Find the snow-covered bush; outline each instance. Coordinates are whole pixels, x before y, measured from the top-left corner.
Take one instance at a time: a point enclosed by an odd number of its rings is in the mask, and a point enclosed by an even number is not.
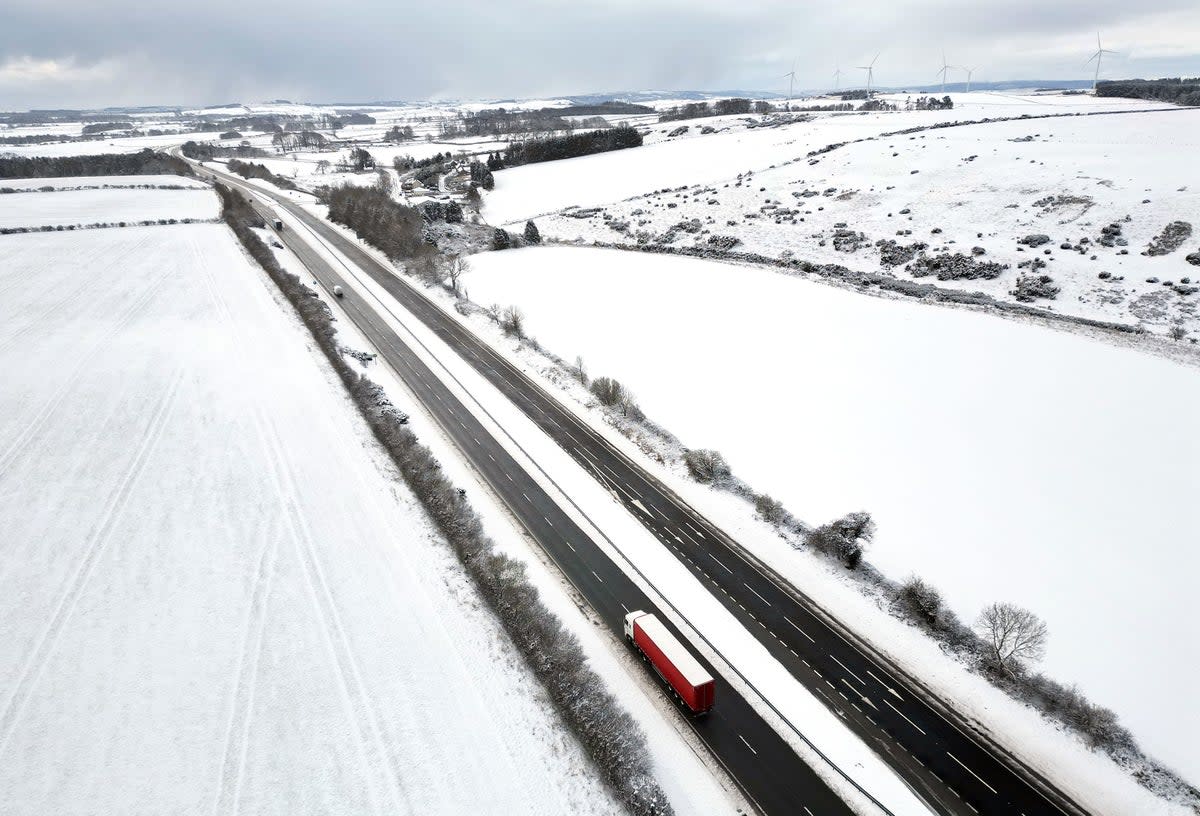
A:
[[[701,483],[710,484],[717,483],[731,476],[731,469],[721,454],[715,450],[701,449],[693,449],[685,452],[684,457],[685,464],[692,477]]]

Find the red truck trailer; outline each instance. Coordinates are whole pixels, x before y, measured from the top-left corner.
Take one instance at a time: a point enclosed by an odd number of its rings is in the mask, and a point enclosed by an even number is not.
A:
[[[714,679],[685,647],[670,632],[655,615],[641,611],[634,611],[625,616],[624,632],[627,638],[649,662],[694,714],[703,714],[710,710],[714,703]]]

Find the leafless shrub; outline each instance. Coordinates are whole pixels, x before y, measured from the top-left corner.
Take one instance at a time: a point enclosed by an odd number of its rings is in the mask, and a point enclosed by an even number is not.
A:
[[[706,449],[694,449],[684,452],[684,462],[693,478],[702,483],[709,484],[717,483],[731,475],[731,470],[724,458],[718,451]]]
[[[590,389],[602,405],[609,407],[615,407],[619,405],[624,396],[625,389],[617,380],[607,377],[599,377],[593,381]]]

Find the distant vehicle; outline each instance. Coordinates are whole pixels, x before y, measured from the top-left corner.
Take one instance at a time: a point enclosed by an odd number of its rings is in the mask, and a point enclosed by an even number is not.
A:
[[[283,244],[278,241],[272,241],[272,245],[276,248],[280,248],[280,249],[284,248]]]
[[[344,294],[342,287],[339,285],[335,285],[332,290],[335,297],[342,298]]]
[[[638,610],[625,615],[624,632],[626,637],[671,688],[676,696],[695,714],[704,714],[712,708],[714,703],[715,682],[713,678],[687,649],[670,632],[655,615]]]
[[[277,231],[282,231],[283,227],[283,222],[279,219],[275,219],[273,222],[274,229]]]

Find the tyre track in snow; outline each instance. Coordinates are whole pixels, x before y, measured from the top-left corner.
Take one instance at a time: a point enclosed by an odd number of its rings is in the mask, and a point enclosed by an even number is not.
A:
[[[89,269],[63,297],[51,302],[38,312],[24,313],[25,319],[18,324],[15,320],[7,325],[8,330],[0,338],[0,354],[4,353],[19,341],[21,337],[37,327],[45,325],[49,318],[71,305],[91,286],[100,282],[130,255],[142,252],[150,240],[150,236],[144,235],[141,239],[117,256],[109,256],[108,263],[101,269]],[[7,295],[9,291],[18,288],[23,282],[17,281],[4,289],[2,294]]]
[[[251,599],[243,626],[243,640],[235,675],[234,693],[230,702],[230,716],[227,726],[222,764],[212,811],[213,816],[238,812],[248,743],[249,731],[257,689],[259,661],[261,657],[280,534],[281,518],[274,515],[265,525],[266,534],[255,575]]]
[[[123,515],[130,497],[167,424],[186,371],[181,365],[171,374],[170,383],[156,404],[149,423],[141,435],[141,441],[133,458],[115,489],[106,500],[99,523],[88,536],[83,547],[83,553],[64,591],[55,604],[53,615],[21,670],[19,679],[0,716],[0,757],[4,751],[25,706],[36,687],[46,664],[89,582],[95,566]]]
[[[282,510],[285,528],[306,579],[311,604],[318,620],[338,683],[342,701],[355,726],[358,747],[374,811],[380,814],[413,813],[399,771],[391,762],[383,737],[378,715],[372,706],[330,590],[328,581],[319,561],[306,520],[298,510],[297,479],[281,445],[273,418],[256,404],[252,412],[256,435],[261,445],[270,474],[271,483]],[[245,342],[243,334],[209,268],[205,265],[205,282],[223,321],[238,338],[237,348],[254,348]],[[386,775],[385,794],[391,801],[391,808],[381,808],[378,775],[381,771]],[[262,280],[263,287],[274,285],[270,280]]]
[[[117,319],[95,342],[89,351],[81,357],[49,399],[44,402],[31,418],[25,421],[24,426],[0,455],[0,474],[9,471],[14,461],[30,443],[49,418],[55,413],[73,387],[88,369],[95,358],[120,331],[127,327],[132,320],[146,308],[169,274],[164,272],[148,286],[143,293],[124,310]]]
[[[258,560],[250,602],[242,628],[243,637],[236,667],[220,773],[212,812],[214,816],[239,812],[240,799],[254,705],[257,694],[258,672],[268,615],[269,602],[279,551],[279,540],[283,535],[281,514],[275,514],[258,526],[266,532]],[[240,334],[208,266],[195,242],[187,244],[190,254],[195,258],[194,267],[204,270],[205,274],[202,280],[219,321],[232,334]]]

